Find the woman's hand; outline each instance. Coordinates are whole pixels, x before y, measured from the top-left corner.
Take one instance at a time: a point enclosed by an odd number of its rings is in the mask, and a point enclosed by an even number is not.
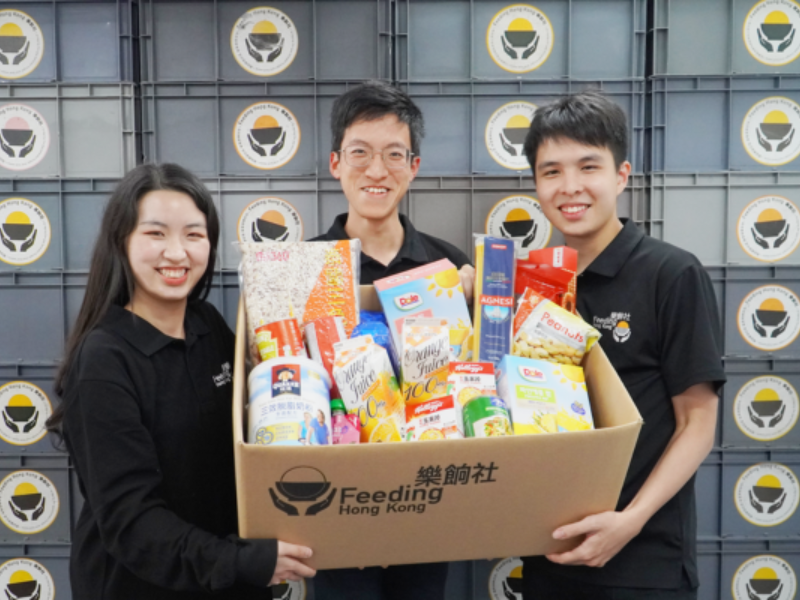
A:
[[[303,578],[312,577],[316,574],[316,570],[301,562],[311,557],[313,553],[310,548],[281,541],[278,541],[278,557],[273,577],[270,581],[269,585],[276,585],[286,580],[297,581]]]

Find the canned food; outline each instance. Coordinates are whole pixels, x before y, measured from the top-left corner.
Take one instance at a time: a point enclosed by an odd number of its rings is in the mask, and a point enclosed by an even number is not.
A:
[[[512,435],[511,423],[508,410],[504,401],[496,396],[479,396],[467,402],[463,410],[465,437],[473,437],[480,438]]]

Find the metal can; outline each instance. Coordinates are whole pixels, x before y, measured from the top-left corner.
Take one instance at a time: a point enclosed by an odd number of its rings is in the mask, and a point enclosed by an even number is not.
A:
[[[505,401],[496,396],[479,396],[467,402],[463,411],[465,438],[473,437],[480,438],[512,435],[510,416]]]

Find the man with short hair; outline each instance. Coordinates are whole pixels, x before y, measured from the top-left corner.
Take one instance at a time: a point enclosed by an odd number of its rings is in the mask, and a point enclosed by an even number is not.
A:
[[[721,363],[720,320],[712,284],[699,261],[687,252],[644,235],[632,222],[617,217],[617,198],[626,186],[632,166],[627,161],[627,120],[621,108],[599,93],[590,91],[566,97],[536,110],[524,147],[536,183],[538,199],[548,220],[563,234],[567,245],[578,250],[578,309],[582,317],[602,332],[601,345],[645,419],[616,509],[559,527],[553,534],[554,539],[580,538],[580,544],[570,552],[523,559],[524,598],[531,600],[598,600],[609,599],[688,600],[697,598],[696,529],[694,474],[714,444],[719,390],[726,378]]]

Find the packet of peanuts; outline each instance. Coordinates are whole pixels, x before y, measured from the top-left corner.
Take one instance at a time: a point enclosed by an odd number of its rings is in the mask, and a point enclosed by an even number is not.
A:
[[[561,364],[580,365],[585,355],[600,337],[600,333],[580,318],[528,288],[521,296],[514,322],[514,331],[511,355],[544,360]]]

